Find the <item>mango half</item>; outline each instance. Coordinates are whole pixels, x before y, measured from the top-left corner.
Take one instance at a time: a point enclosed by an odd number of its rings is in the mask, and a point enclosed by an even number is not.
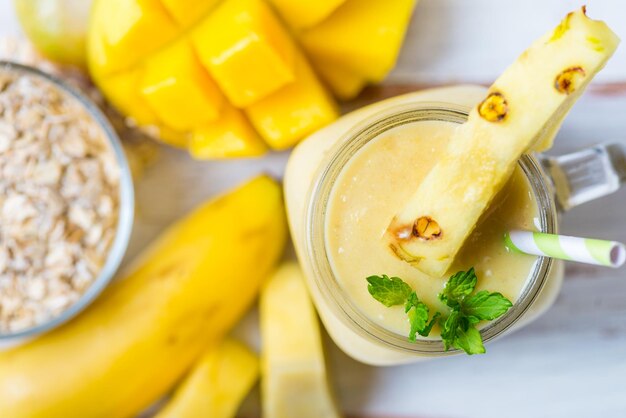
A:
[[[107,99],[133,123],[145,128],[157,138],[173,146],[188,149],[195,158],[206,159],[260,156],[269,148],[281,150],[292,146],[316,130],[331,122],[338,116],[337,107],[327,87],[340,99],[349,99],[357,95],[367,83],[381,81],[395,63],[415,0],[321,0],[317,1],[255,0],[94,0],[87,37],[87,58],[90,74]]]

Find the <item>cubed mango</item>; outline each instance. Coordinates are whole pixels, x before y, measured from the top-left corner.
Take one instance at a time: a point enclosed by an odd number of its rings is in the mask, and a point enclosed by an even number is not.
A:
[[[395,64],[416,0],[348,0],[339,7],[325,20],[318,25],[300,34],[300,41],[314,63],[322,67],[326,61],[340,64],[342,68],[348,69],[372,82],[379,82],[385,77]]]
[[[240,107],[248,106],[276,91],[293,80],[294,76],[293,59],[295,47],[289,35],[271,9],[263,0],[225,0],[197,27],[193,34],[194,45],[202,62],[233,105]]]
[[[300,0],[296,1],[292,0],[269,0],[279,12],[287,23],[294,29],[298,30],[312,27],[318,24],[326,18],[338,7],[347,0]]]
[[[325,59],[318,59],[313,65],[320,77],[332,91],[336,97],[342,100],[350,100],[357,96],[369,82],[361,75],[356,73],[350,69],[343,68],[341,65]]]
[[[210,159],[259,156],[265,153],[267,148],[241,110],[235,108],[229,105],[225,105],[219,118],[212,123],[193,130],[189,144],[189,152],[195,159]]]
[[[209,13],[211,9],[215,7],[219,2],[219,0],[161,0],[166,10],[180,26],[188,26],[196,22]]]
[[[174,129],[183,131],[190,130],[197,126],[208,124],[217,118],[224,100],[222,93],[198,60],[191,46],[185,41],[179,41],[172,45],[152,56],[146,61],[144,74],[139,87],[147,103],[164,123]]]
[[[291,83],[265,98],[246,108],[246,112],[255,128],[270,146],[275,149],[287,149],[309,134],[334,120],[338,115],[336,105],[314,73],[304,56],[296,53],[295,60],[295,80]]]

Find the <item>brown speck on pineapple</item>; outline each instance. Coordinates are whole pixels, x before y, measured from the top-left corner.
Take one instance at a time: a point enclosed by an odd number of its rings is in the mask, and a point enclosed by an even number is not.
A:
[[[570,94],[576,90],[580,85],[586,74],[582,67],[570,67],[562,72],[556,77],[555,82],[555,87],[558,92],[566,94]]]
[[[436,239],[441,237],[442,231],[439,225],[435,220],[428,216],[422,216],[416,220],[413,226],[412,231],[413,236],[426,240],[431,240]]]
[[[499,122],[505,119],[505,118],[508,113],[508,102],[502,94],[498,92],[493,92],[488,95],[486,99],[478,105],[478,112],[482,118],[490,122]]]

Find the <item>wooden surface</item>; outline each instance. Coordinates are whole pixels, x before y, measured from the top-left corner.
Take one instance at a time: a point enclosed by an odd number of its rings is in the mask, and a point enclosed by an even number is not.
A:
[[[543,317],[524,329],[488,345],[488,355],[447,358],[409,366],[380,369],[363,366],[348,358],[329,342],[331,373],[343,410],[352,417],[495,418],[626,417],[626,271],[568,264],[564,286],[556,303]],[[557,22],[566,12],[580,5],[579,1],[551,0],[499,1],[491,0],[422,0],[417,8],[398,67],[383,87],[371,89],[351,107],[421,86],[469,81],[488,84],[527,44]],[[137,185],[138,217],[132,243],[131,255],[166,225],[201,201],[261,171],[281,176],[288,153],[274,154],[260,160],[204,163],[193,162],[182,152],[163,149],[162,158]],[[562,153],[607,140],[626,141],[626,46],[622,46],[615,57],[567,119],[552,153]],[[565,233],[626,241],[626,189],[611,196],[575,209],[563,216],[562,229]],[[626,3],[621,0],[589,0],[589,15],[608,21],[626,40]],[[0,1],[0,35],[17,33],[17,26],[8,0]],[[250,342],[258,341],[255,313],[251,313],[236,332]],[[257,416],[258,397],[254,393],[244,406],[242,415]]]

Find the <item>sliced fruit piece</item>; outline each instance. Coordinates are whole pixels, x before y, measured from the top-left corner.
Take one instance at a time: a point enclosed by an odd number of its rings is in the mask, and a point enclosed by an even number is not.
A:
[[[184,41],[179,41],[149,58],[145,63],[145,69],[139,88],[146,101],[162,122],[173,129],[183,131],[191,130],[196,126],[205,125],[217,119],[225,99],[219,89],[199,62],[192,48]]]
[[[269,0],[279,12],[287,23],[295,30],[304,29],[317,25],[330,15],[334,10],[347,0],[301,0],[297,1],[289,0]]]
[[[204,16],[219,3],[220,0],[160,0],[167,11],[180,26],[187,27],[196,22]]]
[[[460,126],[450,142],[446,152],[420,185],[404,209],[395,216],[386,234],[386,240],[399,256],[431,276],[439,277],[445,274],[460,248],[493,198],[509,178],[521,155],[543,140],[544,135],[554,136],[557,126],[594,76],[599,71],[614,52],[620,40],[603,22],[588,19],[583,10],[569,14],[561,25],[538,40],[513,63],[492,85],[486,98],[471,111],[468,122]]]
[[[311,60],[318,68],[327,67],[326,63],[340,63],[342,68],[349,69],[372,82],[379,82],[385,77],[395,64],[416,0],[348,0],[325,20],[318,25],[300,34],[300,40]],[[333,68],[328,68],[325,72],[331,72]]]
[[[312,62],[320,77],[328,86],[337,98],[347,101],[352,99],[357,96],[369,82],[362,76],[353,72],[352,70],[343,68],[340,64],[332,62],[328,60],[320,59],[316,62]]]
[[[99,55],[99,61],[89,64],[97,66],[100,73],[112,73],[132,66],[174,38],[177,34],[177,27],[158,0],[95,0],[90,17],[95,26],[89,30],[88,36],[97,38],[99,42],[103,42],[104,53]]]
[[[181,384],[170,401],[154,418],[196,418],[200,417],[223,418],[234,418],[241,403],[259,376],[259,362],[257,356],[241,343],[232,339],[227,339],[218,346],[209,350],[199,361]]]
[[[81,417],[103,418],[135,416],[170,390],[209,347],[218,342],[250,306],[257,294],[260,285],[282,254],[286,238],[286,229],[281,187],[268,177],[258,177],[230,193],[204,204],[168,229],[142,254],[121,279],[114,282],[90,308],[67,324],[23,345],[0,353],[0,417],[20,418],[76,417],[78,410]]]
[[[159,119],[154,111],[148,105],[143,95],[139,92],[138,88],[143,76],[143,67],[136,67],[135,69],[110,76],[100,78],[94,75],[94,80],[106,94],[109,101],[120,113],[127,115],[136,123],[142,125],[156,125],[159,121]]]
[[[295,80],[278,91],[246,108],[246,112],[252,123],[264,140],[274,149],[285,149],[294,145],[304,137],[337,118],[338,114],[336,106],[312,70],[305,58],[299,52],[295,58]]]
[[[242,157],[253,157],[263,155],[268,148],[258,135],[242,111],[226,104],[221,115],[217,121],[194,130],[189,145],[189,151],[194,158],[201,159],[208,159]]]
[[[331,418],[340,416],[333,400],[326,370],[319,324],[317,316],[308,294],[300,268],[295,262],[282,265],[261,291],[260,302],[260,318],[262,341],[262,396],[263,416],[270,418]]]
[[[293,59],[295,48],[289,35],[268,5],[262,0],[226,0],[206,18],[193,33],[195,47],[204,65],[221,88],[232,104],[238,107],[244,107],[254,103],[279,89],[294,79],[294,68]]]

